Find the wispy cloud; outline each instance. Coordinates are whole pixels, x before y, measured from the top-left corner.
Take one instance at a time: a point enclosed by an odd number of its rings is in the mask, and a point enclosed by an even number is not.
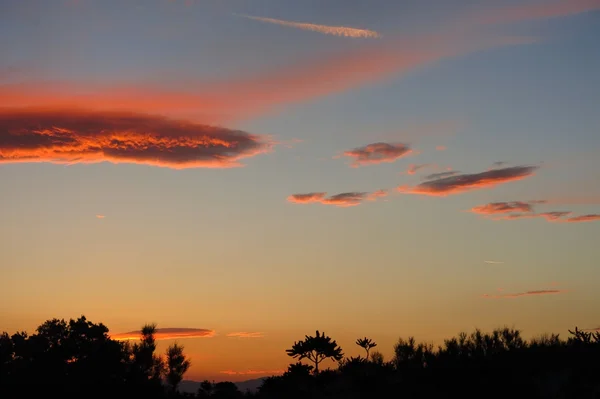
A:
[[[374,201],[378,200],[380,198],[387,197],[389,193],[388,192],[387,190],[381,189],[379,190],[377,190],[371,193],[367,196],[367,200]]]
[[[379,38],[382,36],[377,32],[372,30],[339,26],[333,26],[310,23],[289,21],[271,18],[246,15],[238,15],[238,16],[262,22],[268,23],[305,30],[331,35],[354,38]]]
[[[332,195],[328,197],[326,192],[316,192],[301,194],[296,194],[290,195],[287,199],[289,202],[299,204],[305,204],[318,203],[328,205],[333,205],[339,207],[348,207],[360,205],[363,201],[368,200],[373,201],[378,199],[387,195],[387,191],[383,190],[378,190],[372,193],[364,192],[349,192]]]
[[[511,37],[482,34],[478,35],[442,31],[438,33],[397,38],[367,47],[354,48],[344,52],[336,52],[306,60],[297,61],[290,65],[256,74],[240,74],[240,78],[212,79],[200,82],[186,79],[185,89],[173,90],[157,87],[159,83],[105,87],[75,84],[67,82],[41,83],[33,81],[15,84],[0,84],[0,104],[13,107],[45,107],[73,109],[85,104],[86,108],[96,110],[122,110],[182,117],[208,124],[217,124],[252,117],[269,112],[282,106],[344,91],[405,73],[447,58],[494,47],[531,43],[534,39],[521,37]]]
[[[97,213],[96,218],[100,219],[104,219],[106,216],[104,215],[98,214]]]
[[[446,146],[442,145],[438,145],[437,147],[436,145],[436,150],[439,151],[444,151],[448,148]]]
[[[230,370],[220,371],[221,374],[232,375],[276,375],[281,374],[285,371],[280,369],[272,370],[255,370],[249,369],[251,370],[246,370],[238,371]]]
[[[569,223],[599,221],[600,219],[600,214],[586,214],[588,215],[584,215],[572,217],[564,220],[564,221]]]
[[[234,332],[226,334],[227,337],[238,338],[262,338],[265,336],[264,333],[260,332]]]
[[[225,168],[241,166],[239,160],[269,151],[270,145],[264,138],[241,131],[142,114],[72,110],[51,111],[41,110],[10,110],[0,111],[0,163],[31,162],[47,162],[63,164],[108,162],[117,163],[132,163],[180,169],[187,168]]]
[[[532,212],[533,208],[532,204],[526,202],[516,201],[509,202],[496,202],[478,206],[472,208],[471,212],[484,215],[500,214],[504,213],[519,212]]]
[[[473,174],[463,174],[426,181],[414,187],[406,186],[401,186],[397,188],[399,192],[432,196],[445,196],[483,188],[491,188],[504,183],[520,180],[532,176],[538,167],[534,166],[516,166],[507,168],[491,170]]]
[[[408,168],[406,173],[410,175],[414,175],[418,171],[421,169],[431,166],[432,165],[427,163],[425,164],[410,164]]]
[[[468,20],[483,24],[498,24],[559,17],[573,15],[600,9],[600,0],[554,0],[534,3],[526,1],[523,1],[516,5],[501,6],[488,8],[469,13],[467,17]]]
[[[536,200],[527,202],[521,201],[499,202],[485,204],[474,207],[469,211],[494,220],[509,220],[528,219],[541,218],[551,222],[577,223],[597,221],[600,220],[600,214],[588,214],[569,217],[574,212],[568,211],[557,211],[535,212],[535,206],[541,204],[549,204],[548,200]]]
[[[370,144],[350,150],[344,152],[343,155],[354,159],[350,166],[355,167],[384,163],[389,163],[394,162],[398,159],[411,153],[412,151],[408,145],[399,143],[386,143],[381,142]]]
[[[563,290],[557,290],[553,289],[551,290],[539,290],[529,291],[517,293],[497,295],[487,294],[482,295],[483,298],[516,298],[528,296],[554,295],[561,294],[569,291]]]
[[[506,262],[499,261],[485,260],[484,262],[488,264],[503,264]]]
[[[180,339],[187,338],[209,338],[215,336],[215,331],[206,329],[192,328],[157,328],[154,336],[156,340]],[[139,340],[141,336],[141,330],[116,334],[112,334],[110,338],[117,340]]]
[[[429,174],[424,177],[425,180],[432,180],[453,176],[462,172],[458,171],[444,171],[446,172],[441,172]]]

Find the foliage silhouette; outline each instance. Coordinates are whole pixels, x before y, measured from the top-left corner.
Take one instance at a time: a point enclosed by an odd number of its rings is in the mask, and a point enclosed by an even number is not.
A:
[[[600,398],[600,333],[575,328],[565,341],[556,334],[544,335],[525,340],[518,329],[500,328],[488,333],[477,330],[447,339],[439,346],[417,342],[411,337],[397,339],[391,360],[386,362],[379,352],[370,353],[370,360],[362,356],[345,358],[336,342],[317,331],[316,337],[308,337],[285,352],[297,360],[280,376],[266,378],[256,393],[242,393],[234,383],[204,381],[196,394],[178,392],[177,387],[190,364],[181,346],[175,344],[169,347],[163,357],[156,354],[155,325],[148,325],[143,328],[138,342],[131,344],[110,339],[106,325],[92,323],[83,316],[71,321],[52,319],[41,324],[32,335],[22,332],[0,334],[0,399],[53,397],[72,398],[178,398],[188,397],[224,399],[256,398],[261,399],[285,399],[326,398],[338,399],[381,398],[438,398],[442,397],[487,398],[525,397],[529,399],[556,398]],[[338,368],[317,371],[318,363],[327,358],[338,360]],[[301,359],[318,360],[315,366],[301,363]]]
[[[171,392],[177,392],[178,386],[182,380],[184,375],[190,367],[190,362],[183,353],[183,346],[179,346],[176,342],[174,344],[168,347],[166,351],[166,379],[171,388]]]
[[[339,362],[343,357],[342,349],[337,345],[336,341],[325,335],[325,333],[321,334],[317,329],[315,336],[305,336],[305,341],[299,341],[294,343],[291,349],[286,350],[288,356],[301,360],[305,358],[314,363],[314,373],[319,374],[319,365],[324,359],[331,358]]]
[[[362,338],[357,339],[356,344],[361,347],[365,349],[366,353],[365,361],[370,359],[369,354],[370,350],[378,345],[375,342],[370,339],[366,337]]]

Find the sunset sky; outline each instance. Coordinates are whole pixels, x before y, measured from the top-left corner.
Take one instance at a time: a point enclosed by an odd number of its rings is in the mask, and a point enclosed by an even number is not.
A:
[[[127,339],[145,323],[158,323],[161,352],[176,339],[193,360],[186,379],[243,380],[280,372],[292,361],[284,352],[293,342],[318,329],[335,338],[348,356],[362,353],[353,341],[367,335],[389,359],[398,336],[436,343],[461,331],[514,325],[527,337],[550,331],[566,336],[568,328],[600,329],[600,264],[600,0],[57,0],[29,1],[3,0],[0,7],[0,331],[33,330],[46,319],[85,317],[107,325],[115,337]]]

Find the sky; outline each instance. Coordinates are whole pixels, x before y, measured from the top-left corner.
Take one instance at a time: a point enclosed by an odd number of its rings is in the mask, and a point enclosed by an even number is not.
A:
[[[525,336],[599,328],[600,232],[600,54],[600,0],[328,0],[47,0],[43,2],[4,0],[0,10],[0,331],[33,330],[46,319],[85,317],[106,324],[115,338],[131,339],[144,323],[158,323],[160,352],[173,342],[181,343],[193,362],[186,379],[242,380],[279,373],[292,361],[284,350],[318,329],[335,338],[348,356],[362,353],[354,340],[368,335],[388,359],[399,336],[438,344],[461,331],[509,326],[521,329]]]

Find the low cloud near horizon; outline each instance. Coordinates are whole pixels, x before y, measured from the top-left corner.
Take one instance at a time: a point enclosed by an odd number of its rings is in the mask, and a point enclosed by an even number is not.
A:
[[[534,172],[539,168],[536,166],[517,166],[491,170],[483,172],[471,174],[462,174],[434,179],[426,181],[416,186],[401,186],[396,189],[402,193],[432,196],[444,196],[462,193],[476,189],[491,188],[508,182],[521,180],[534,175]]]
[[[234,332],[226,334],[226,337],[235,338],[264,338],[264,333],[260,332]]]
[[[190,168],[226,168],[242,166],[239,160],[270,151],[270,144],[264,138],[243,131],[205,125],[151,115],[121,112],[69,110],[0,109],[0,163],[45,162],[61,164],[110,162],[115,163],[131,163],[179,169]]]
[[[276,375],[281,374],[285,371],[283,370],[254,370],[250,369],[250,370],[239,371],[229,370],[220,371],[219,373],[229,375]]]
[[[210,338],[215,336],[215,330],[192,328],[157,328],[154,336],[156,340],[180,339],[187,338]],[[139,340],[141,336],[141,331],[139,330],[134,331],[110,335],[111,338],[117,340]]]
[[[536,290],[517,293],[496,295],[486,294],[481,295],[484,298],[491,298],[495,299],[506,298],[516,298],[528,296],[552,295],[563,294],[569,291],[563,290],[551,289],[553,290]]]

